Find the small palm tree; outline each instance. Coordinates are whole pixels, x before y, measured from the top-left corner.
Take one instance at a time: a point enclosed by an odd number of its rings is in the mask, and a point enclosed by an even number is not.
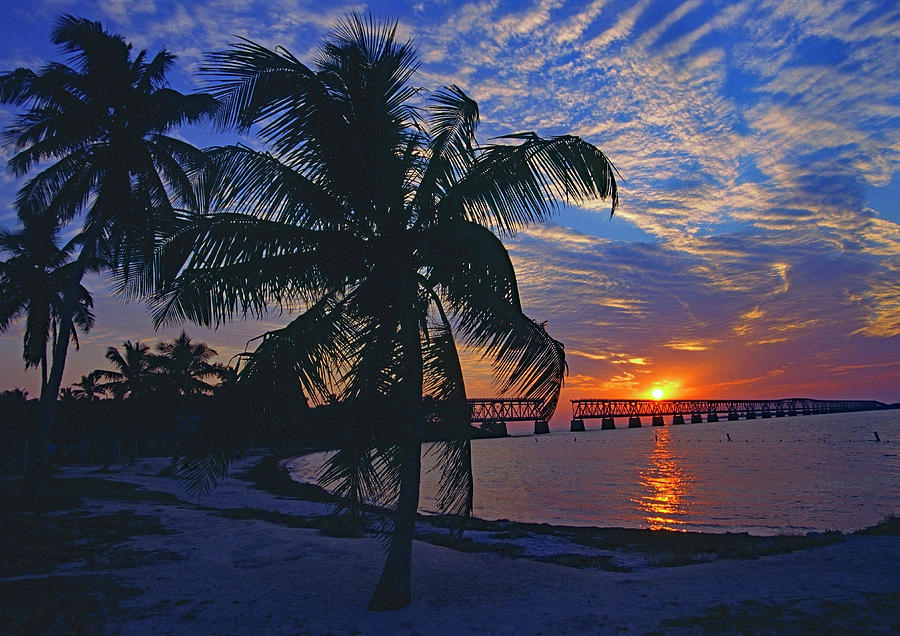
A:
[[[96,386],[102,391],[108,391],[117,399],[133,398],[142,399],[149,397],[156,387],[158,378],[155,374],[156,362],[155,356],[150,352],[150,347],[140,342],[125,341],[121,351],[115,347],[109,347],[105,355],[115,368],[115,370],[98,369],[93,371],[91,375],[98,380],[103,381]]]
[[[15,151],[7,166],[14,175],[23,176],[40,168],[21,188],[15,203],[20,217],[45,216],[64,224],[81,218],[80,250],[71,267],[63,289],[63,302],[42,411],[42,437],[49,439],[65,364],[82,277],[98,256],[127,279],[134,267],[151,255],[159,235],[166,232],[174,216],[171,199],[196,206],[194,187],[184,168],[199,156],[192,146],[167,134],[175,127],[204,120],[215,109],[215,101],[207,95],[185,95],[170,88],[165,78],[176,57],[164,49],[150,59],[145,50],[132,57],[132,48],[123,37],[107,32],[100,23],[64,14],[55,24],[51,39],[68,57],[68,64],[51,63],[36,72],[25,67],[0,75],[0,103],[26,107],[4,131],[5,145]],[[38,495],[46,491],[46,468],[32,486]],[[45,467],[49,458],[45,452],[41,459]]]
[[[71,386],[73,394],[78,400],[95,401],[102,399],[106,390],[102,388],[98,382],[98,377],[96,373],[90,373],[86,375],[82,375],[80,380]]]
[[[224,379],[227,373],[225,366],[209,361],[219,354],[204,343],[194,343],[183,330],[178,338],[170,342],[160,342],[157,346],[157,354],[155,358],[155,367],[161,375],[161,381],[172,391],[178,395],[195,397],[212,393],[214,385],[206,381],[210,379]]]
[[[156,285],[156,322],[189,320],[208,325],[275,307],[298,310],[300,315],[284,328],[267,333],[241,373],[243,383],[291,372],[315,403],[324,404],[333,393],[340,403],[320,411],[334,413],[349,425],[343,446],[331,459],[323,478],[337,481],[337,491],[356,501],[374,499],[393,506],[393,532],[384,572],[369,604],[372,609],[400,608],[410,602],[411,545],[417,509],[425,419],[423,395],[431,395],[445,424],[456,429],[459,438],[442,445],[443,474],[439,499],[444,511],[469,514],[472,502],[468,407],[457,345],[479,349],[496,374],[497,389],[540,399],[546,416],[554,411],[566,368],[563,347],[522,311],[510,257],[497,236],[550,217],[558,202],[610,197],[615,210],[617,192],[613,166],[597,148],[574,136],[544,138],[532,133],[513,134],[494,144],[480,145],[474,137],[479,118],[477,104],[455,85],[425,96],[409,83],[418,63],[412,44],[396,41],[396,27],[352,14],[337,25],[310,68],[284,49],[272,50],[247,40],[210,57],[211,91],[225,105],[218,123],[244,130],[256,127],[265,151],[235,145],[209,151],[213,171],[205,175],[211,212],[188,218],[159,253],[142,289]],[[194,466],[223,469],[224,464],[206,458]]]

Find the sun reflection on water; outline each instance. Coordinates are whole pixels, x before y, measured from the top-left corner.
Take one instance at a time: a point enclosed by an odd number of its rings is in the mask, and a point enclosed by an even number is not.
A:
[[[694,477],[680,465],[671,448],[671,432],[666,428],[661,428],[655,434],[656,442],[645,467],[639,469],[640,483],[646,493],[638,499],[632,499],[644,517],[650,529],[682,530],[691,507]]]

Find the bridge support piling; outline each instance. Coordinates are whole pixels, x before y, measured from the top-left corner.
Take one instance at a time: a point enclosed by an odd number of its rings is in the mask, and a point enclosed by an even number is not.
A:
[[[728,415],[728,421],[735,421],[739,420],[739,413],[736,411],[730,411]]]
[[[571,419],[570,432],[581,432],[585,431],[585,424],[583,419]]]
[[[771,418],[771,412],[767,409],[762,411],[762,418],[766,419]]]
[[[652,426],[664,426],[663,416],[661,415],[656,415],[652,416]]]
[[[549,434],[549,425],[547,420],[540,419],[535,421],[534,426],[534,434]]]
[[[674,416],[673,414],[673,419],[672,424],[675,425],[681,425],[685,424],[685,422],[683,414],[675,414]]]
[[[748,410],[746,414],[746,418],[747,420],[756,419],[757,416],[755,411],[751,410]]]
[[[699,413],[693,413],[691,416],[691,422],[692,424],[697,423],[702,423],[702,415]]]
[[[708,412],[707,422],[717,422],[719,421],[718,414],[717,412]]]
[[[487,420],[481,424],[481,429],[491,434],[499,436],[508,436],[508,431],[506,422],[502,420]]]
[[[628,427],[630,428],[638,428],[642,426],[639,416],[629,416]]]
[[[615,422],[613,417],[603,417],[601,420],[601,430],[615,430]]]

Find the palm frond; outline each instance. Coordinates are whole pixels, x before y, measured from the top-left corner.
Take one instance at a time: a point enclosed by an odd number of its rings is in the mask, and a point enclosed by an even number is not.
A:
[[[177,473],[185,484],[190,493],[206,493],[227,475],[231,462],[234,458],[234,454],[223,452],[213,452],[200,455],[183,457],[179,461],[177,465]]]
[[[522,311],[515,274],[507,252],[498,238],[487,229],[476,224],[463,222],[445,226],[445,231],[429,233],[425,251],[431,266],[430,282],[447,301],[448,309],[465,343],[482,351],[484,357],[492,361],[497,389],[502,393],[515,390],[519,396],[540,399],[545,416],[552,414],[558,400],[563,379],[567,371],[562,344],[550,337],[543,326],[528,318]]]
[[[463,376],[456,346],[449,321],[440,305],[439,299],[435,298],[441,320],[441,325],[429,329],[428,339],[423,345],[424,392],[433,398],[434,424],[444,434],[450,434],[452,438],[433,444],[429,452],[437,454],[436,466],[441,469],[437,501],[440,512],[462,517],[470,517],[473,506],[473,476],[471,460],[470,423],[470,409],[467,401]]]
[[[480,148],[476,162],[469,171],[450,187],[438,205],[438,215],[448,219],[467,219],[505,233],[511,233],[520,227],[549,218],[561,202],[574,203],[597,198],[611,200],[611,213],[615,212],[619,200],[614,166],[600,150],[576,136],[560,136],[544,139],[530,132],[503,137],[522,142],[517,144],[494,144]]]
[[[157,324],[187,318],[207,325],[229,320],[236,315],[261,315],[272,305],[290,308],[315,298],[313,291],[340,288],[357,273],[363,273],[366,244],[347,232],[311,231],[246,215],[220,214],[183,218],[182,228],[157,251],[152,267],[145,270],[141,278],[133,281],[120,280],[119,290],[131,298],[157,292],[150,301]]]
[[[329,190],[270,155],[241,146],[228,146],[209,149],[207,153],[211,166],[210,187],[214,195],[210,202],[210,209],[236,210],[271,220],[288,223],[302,227],[333,226],[339,223],[352,221],[341,202]]]
[[[469,518],[473,511],[474,487],[474,475],[472,470],[471,449],[471,439],[453,439],[435,442],[429,452],[436,455],[436,467],[440,467],[441,474],[437,496],[438,509],[442,513],[461,518]]]
[[[33,96],[32,87],[37,76],[31,69],[23,68],[19,68],[11,72],[0,74],[0,103],[19,106],[28,101]]]
[[[311,396],[320,404],[325,403],[334,394],[337,383],[335,375],[347,366],[347,344],[351,339],[356,326],[346,312],[345,303],[334,295],[328,295],[292,321],[284,328],[266,333],[257,349],[246,360],[246,365],[240,375],[240,382],[256,387],[255,392],[262,393],[280,384],[279,377],[291,377],[307,395]],[[272,396],[274,400],[291,396]]]
[[[318,483],[339,497],[336,507],[338,511],[346,509],[357,516],[364,504],[378,502],[383,489],[376,465],[375,449],[364,439],[351,441],[348,435],[347,442],[341,448],[331,453],[323,464],[317,477]]]
[[[241,38],[227,50],[210,53],[200,71],[208,80],[207,88],[212,96],[218,100],[221,105],[214,122],[222,128],[236,128],[245,130],[255,123],[270,118],[293,102],[302,101],[305,93],[316,86],[315,73],[285,50],[274,51],[245,38]]]

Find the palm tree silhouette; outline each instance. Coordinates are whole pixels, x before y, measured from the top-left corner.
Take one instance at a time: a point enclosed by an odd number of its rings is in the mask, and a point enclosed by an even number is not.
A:
[[[77,400],[96,401],[101,399],[105,393],[105,389],[102,388],[98,382],[98,378],[97,374],[92,372],[86,375],[82,375],[79,381],[71,385],[72,392]]]
[[[205,71],[212,79],[211,92],[224,104],[217,123],[245,131],[255,126],[266,151],[233,145],[208,151],[213,170],[205,175],[210,213],[189,218],[162,247],[140,288],[157,287],[153,308],[157,324],[188,319],[206,326],[274,308],[300,311],[286,327],[267,333],[240,375],[248,384],[290,370],[316,404],[326,404],[333,393],[340,403],[317,411],[338,413],[349,430],[343,447],[331,457],[323,479],[338,481],[336,490],[354,500],[372,499],[394,505],[393,530],[385,568],[370,602],[370,609],[394,609],[410,603],[411,544],[418,503],[424,419],[423,394],[431,395],[438,417],[460,437],[442,445],[441,503],[443,511],[468,514],[472,504],[468,408],[457,343],[478,349],[493,367],[497,390],[540,399],[547,417],[555,408],[566,368],[563,346],[522,312],[515,274],[508,254],[498,237],[549,217],[560,202],[610,197],[615,211],[618,193],[612,164],[597,148],[575,136],[541,137],[533,133],[512,134],[493,144],[479,145],[474,136],[479,118],[477,104],[455,85],[427,95],[409,83],[419,63],[413,45],[396,40],[396,26],[351,14],[336,26],[310,68],[284,49],[271,50],[247,39],[210,57]],[[224,467],[206,457],[193,475]]]
[[[160,381],[165,384],[165,389],[177,395],[186,396],[206,395],[212,393],[214,386],[205,380],[213,378],[222,380],[227,374],[226,367],[209,361],[218,355],[216,351],[204,343],[194,343],[183,330],[178,338],[170,342],[160,342],[157,346],[157,352],[154,365],[161,377]]]
[[[142,399],[149,397],[157,386],[157,378],[154,373],[157,363],[155,356],[151,352],[150,347],[140,342],[125,341],[121,351],[116,347],[108,347],[105,357],[112,363],[114,370],[102,369],[94,370],[91,375],[101,382],[97,385],[100,390],[109,392],[117,399],[133,398]]]
[[[55,24],[51,39],[68,57],[68,64],[50,63],[38,71],[22,68],[0,75],[0,103],[27,107],[4,131],[4,141],[16,151],[7,166],[18,177],[40,168],[20,189],[15,204],[20,217],[45,216],[66,223],[81,217],[80,250],[63,289],[63,303],[42,412],[42,435],[49,439],[66,358],[80,282],[90,263],[99,255],[124,280],[152,254],[157,236],[166,232],[175,215],[169,196],[196,207],[193,185],[183,166],[194,160],[198,151],[188,144],[166,134],[176,126],[200,121],[214,110],[214,100],[206,95],[185,95],[168,87],[166,76],[176,57],[164,49],[149,60],[145,50],[132,57],[131,46],[122,37],[105,31],[100,23],[64,14]],[[37,493],[45,492],[47,472],[43,471],[32,487]],[[41,459],[46,467],[48,458],[45,450]]]
[[[25,330],[23,342],[23,357],[26,367],[41,366],[41,395],[45,393],[47,382],[47,348],[55,346],[63,305],[63,289],[73,265],[70,258],[77,246],[73,241],[61,248],[55,243],[58,229],[54,221],[43,218],[30,219],[18,232],[0,231],[0,252],[9,254],[8,260],[0,263],[0,331],[5,331],[21,318],[25,316]],[[94,324],[92,296],[86,288],[79,285],[72,319],[75,325],[86,333]],[[71,329],[71,341],[78,347],[77,331]]]

